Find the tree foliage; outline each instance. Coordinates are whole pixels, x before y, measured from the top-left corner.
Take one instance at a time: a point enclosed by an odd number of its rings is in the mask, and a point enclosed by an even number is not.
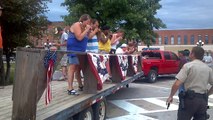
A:
[[[47,26],[48,20],[47,22],[47,18],[44,15],[45,12],[47,12],[47,2],[49,2],[52,0],[0,0],[0,5],[4,8],[3,13],[1,19],[1,25],[3,30],[2,34],[3,40],[3,44],[4,54],[6,54],[7,62],[6,80],[8,81],[10,68],[10,62],[9,64],[11,54],[16,47],[19,46],[24,46],[28,44],[31,44],[29,40],[29,36],[39,36],[41,35],[40,30],[41,32],[42,27]]]
[[[122,28],[126,31],[125,34],[127,39],[132,40],[136,40],[143,41],[145,44],[150,45],[155,42],[155,38],[158,36],[152,31],[155,29],[164,28],[166,27],[164,23],[158,18],[155,16],[157,12],[157,10],[161,8],[161,6],[159,3],[160,0],[65,0],[65,1],[62,5],[66,6],[68,7],[69,15],[65,16],[64,17],[65,22],[69,25],[78,20],[81,15],[85,13],[89,14],[92,18],[94,18],[98,19],[101,25],[108,25],[115,29]]]

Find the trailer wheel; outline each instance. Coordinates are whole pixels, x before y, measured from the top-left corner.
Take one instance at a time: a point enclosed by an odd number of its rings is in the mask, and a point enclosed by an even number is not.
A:
[[[156,82],[157,78],[158,75],[156,70],[150,70],[150,71],[147,78],[148,78],[148,82],[151,83],[152,83]]]
[[[90,107],[86,109],[79,113],[80,114],[75,115],[74,120],[94,120],[93,116],[94,118],[93,113],[93,111],[91,107]]]
[[[93,105],[94,115],[94,120],[105,120],[106,118],[106,110],[107,104],[106,99],[104,99],[100,101]]]

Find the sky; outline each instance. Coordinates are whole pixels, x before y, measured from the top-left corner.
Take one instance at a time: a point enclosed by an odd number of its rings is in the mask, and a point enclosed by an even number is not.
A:
[[[65,1],[63,0],[52,0],[52,2],[47,4],[48,5],[48,9],[49,9],[48,13],[46,13],[46,14],[48,18],[48,20],[53,21],[63,21],[62,17],[60,16],[67,15],[68,13],[68,12],[66,8],[67,7],[61,6],[61,2],[62,3]]]
[[[163,22],[168,27],[165,29],[200,29],[213,28],[213,8],[212,10],[213,4],[213,0],[161,0],[160,3],[163,7],[157,11],[157,13],[156,17],[161,19]],[[50,11],[47,14],[49,20],[52,21],[63,21],[63,20],[60,15],[67,15],[68,13],[65,7],[60,6],[60,4],[65,0],[52,0],[52,3],[49,3],[48,6]]]

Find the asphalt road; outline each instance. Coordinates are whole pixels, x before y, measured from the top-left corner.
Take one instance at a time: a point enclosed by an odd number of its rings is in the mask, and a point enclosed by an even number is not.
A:
[[[167,111],[166,100],[170,92],[172,84],[174,83],[174,77],[168,76],[163,76],[165,77],[160,77],[158,81],[156,83],[152,83],[152,84],[144,82],[144,80],[138,80],[133,83],[129,84],[129,88],[124,88],[118,91],[114,94],[107,97],[108,104],[107,107],[107,120],[175,120],[178,118],[176,117],[178,106],[178,99],[177,94],[174,98],[173,102]],[[213,120],[213,113],[213,109],[208,109],[208,113],[212,116],[209,120]],[[213,97],[212,95],[210,99],[209,97],[209,105],[213,108]]]

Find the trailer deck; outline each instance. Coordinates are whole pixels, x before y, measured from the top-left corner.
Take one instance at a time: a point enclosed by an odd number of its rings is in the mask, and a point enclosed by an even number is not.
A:
[[[82,110],[89,105],[95,100],[104,96],[106,96],[115,92],[121,88],[125,87],[127,84],[137,79],[143,75],[143,73],[139,73],[132,77],[127,77],[123,82],[119,84],[115,83],[105,83],[103,89],[96,94],[97,95],[91,94],[85,94],[82,92],[80,92],[80,95],[76,96],[72,95],[68,95],[66,90],[67,88],[67,82],[65,81],[53,81],[52,84],[52,91],[53,99],[50,104],[46,105],[45,106],[44,93],[42,96],[37,105],[37,111],[36,118],[37,120],[50,119],[67,119],[68,116],[71,116],[76,113],[80,110]],[[12,89],[12,85],[8,86],[5,86],[4,89],[0,89],[0,120],[11,120],[12,114]]]

